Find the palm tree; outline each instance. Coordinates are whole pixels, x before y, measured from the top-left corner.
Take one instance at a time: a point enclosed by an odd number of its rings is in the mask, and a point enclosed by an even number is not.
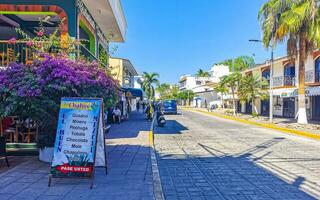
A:
[[[236,58],[234,62],[235,70],[236,71],[243,71],[255,65],[254,58],[250,56],[240,56]]]
[[[160,98],[162,99],[166,99],[171,98],[171,85],[167,83],[161,83],[163,84],[159,84],[156,89],[156,91],[160,94]]]
[[[222,109],[223,107],[224,109],[224,105],[223,101],[224,103],[223,95],[227,94],[229,90],[227,86],[227,83],[226,83],[224,78],[222,78],[218,84],[214,87],[214,91],[221,94]]]
[[[157,73],[151,73],[143,72],[143,77],[142,88],[146,93],[149,100],[150,100],[154,99],[155,93],[154,85],[158,85],[159,83],[159,74]]]
[[[228,59],[222,62],[216,64],[219,65],[221,64],[229,67],[230,72],[239,72],[247,69],[255,64],[254,61],[253,57],[249,56],[240,56],[234,59]]]
[[[263,40],[265,47],[272,46],[273,49],[277,44],[279,42],[283,41],[288,37],[287,50],[290,57],[298,57],[299,61],[299,75],[298,98],[299,103],[298,118],[298,123],[304,124],[308,123],[306,112],[305,93],[305,64],[308,54],[310,54],[314,48],[320,48],[320,17],[318,0],[270,0],[262,6],[259,12],[258,18],[260,19],[263,35]]]
[[[205,71],[201,69],[199,69],[196,74],[197,77],[210,77],[210,73]]]
[[[255,100],[258,98],[262,100],[267,99],[268,97],[267,91],[263,88],[268,85],[268,83],[266,79],[261,80],[259,76],[257,75],[249,75],[243,77],[240,82],[238,93],[239,99],[240,99],[247,102],[252,100],[252,105],[254,109],[252,109],[252,114],[257,116],[258,112],[258,111],[255,104]]]
[[[185,90],[178,93],[178,98],[184,101],[184,102],[188,102],[189,107],[190,105],[190,100],[194,98],[195,96],[194,92],[191,90]]]
[[[238,87],[240,83],[242,76],[240,72],[235,72],[223,77],[222,78],[222,82],[230,89],[232,94],[233,108],[233,113],[235,116],[236,112],[235,94],[238,89]]]

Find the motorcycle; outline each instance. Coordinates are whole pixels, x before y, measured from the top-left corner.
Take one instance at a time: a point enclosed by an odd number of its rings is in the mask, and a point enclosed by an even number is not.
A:
[[[160,107],[159,109],[157,109],[156,115],[157,123],[159,127],[164,127],[166,123],[166,122],[163,111]]]

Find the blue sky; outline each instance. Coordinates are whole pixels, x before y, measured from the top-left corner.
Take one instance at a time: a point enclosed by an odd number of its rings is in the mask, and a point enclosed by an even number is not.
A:
[[[131,59],[130,60],[139,72],[155,72],[159,73],[161,82],[176,83],[181,75],[186,74],[194,74],[200,68],[209,70],[214,63],[239,56],[255,54],[255,59],[256,63],[261,63],[270,58],[270,53],[263,48],[261,44],[248,42],[249,39],[261,39],[259,23],[257,19],[257,14],[260,7],[266,0],[122,0],[122,3],[128,25],[126,38],[126,42],[122,44],[116,44],[118,49],[113,56]],[[275,57],[279,57],[285,55],[285,50],[284,45],[278,47],[275,53]]]

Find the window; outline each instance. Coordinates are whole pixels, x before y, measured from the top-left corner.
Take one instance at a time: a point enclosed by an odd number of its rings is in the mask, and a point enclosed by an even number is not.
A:
[[[196,85],[201,85],[203,83],[200,81],[196,81]]]
[[[270,80],[270,68],[266,68],[268,69],[264,69],[262,72],[262,77],[268,80]]]
[[[265,78],[268,82],[269,85],[270,83],[270,68],[266,68],[268,69],[264,69],[262,72],[262,77]]]
[[[284,71],[284,85],[287,86],[295,86],[295,66],[292,64],[287,64],[286,66],[285,64]]]
[[[315,61],[315,82],[319,83],[320,81],[320,57],[318,57]]]

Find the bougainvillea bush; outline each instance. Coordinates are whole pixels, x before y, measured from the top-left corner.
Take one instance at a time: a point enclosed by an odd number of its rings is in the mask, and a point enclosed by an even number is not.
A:
[[[114,104],[119,97],[118,89],[119,87],[117,82],[106,74],[104,70],[98,67],[97,63],[76,62],[67,58],[46,56],[41,60],[36,61],[31,65],[26,66],[22,64],[18,64],[14,63],[10,64],[8,68],[0,70],[0,117],[11,116],[30,117],[37,121],[39,125],[39,134],[45,136],[45,139],[53,139],[55,135],[56,128],[61,97],[103,97],[105,106],[110,106]],[[52,141],[44,146],[53,145],[53,140]]]

